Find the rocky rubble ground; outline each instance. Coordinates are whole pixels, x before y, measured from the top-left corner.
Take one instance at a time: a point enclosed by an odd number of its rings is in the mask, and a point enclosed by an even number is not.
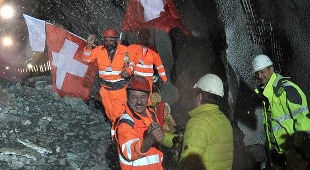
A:
[[[35,80],[33,78],[22,84],[8,82],[0,79],[0,169],[20,169],[33,170],[56,169],[79,170],[77,169],[90,170],[118,169],[118,160],[115,146],[111,142],[110,137],[110,128],[109,124],[105,122],[102,111],[95,102],[86,103],[80,99],[67,97],[59,99],[58,95],[51,90],[51,86],[44,80],[39,79]]]

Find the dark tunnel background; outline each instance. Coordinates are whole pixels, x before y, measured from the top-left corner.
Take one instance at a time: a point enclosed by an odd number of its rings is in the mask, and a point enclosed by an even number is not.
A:
[[[306,85],[310,82],[309,69],[309,50],[310,37],[309,30],[310,26],[308,9],[310,1],[288,0],[276,0],[272,1],[258,0],[241,0],[237,1],[215,0],[175,0],[176,5],[182,16],[183,21],[191,31],[190,36],[185,36],[177,29],[173,29],[169,34],[170,39],[161,36],[160,42],[171,42],[172,53],[175,61],[171,73],[171,80],[178,89],[179,93],[179,100],[172,105],[173,115],[179,126],[184,127],[188,118],[187,113],[190,109],[190,89],[201,76],[207,73],[213,73],[219,75],[224,80],[226,105],[223,109],[235,128],[237,149],[243,152],[241,156],[247,154],[244,147],[257,144],[263,144],[265,140],[263,135],[252,135],[263,133],[258,120],[260,114],[256,114],[258,100],[254,96],[253,91],[257,84],[252,73],[251,62],[255,55],[262,53],[269,55],[273,60],[277,71],[286,76],[291,76],[293,81],[297,83],[304,91],[308,98],[310,90]],[[18,2],[8,0],[3,2],[15,4],[20,14],[12,23],[1,21],[1,35],[6,34],[8,29],[16,35],[18,40],[15,49],[8,50],[0,49],[0,60],[1,76],[12,79],[10,72],[6,70],[5,66],[9,65],[13,68],[24,68],[28,61],[38,64],[46,62],[45,53],[34,53],[30,51],[26,26],[21,13],[27,14],[62,27],[75,34],[85,38],[91,33],[96,34],[99,38],[104,27],[114,27],[120,31],[125,6],[116,6],[115,0],[105,1],[95,0],[91,1],[77,0],[73,1],[61,0],[33,1],[22,0]],[[237,169],[241,169],[250,165],[240,159]],[[48,75],[48,71],[43,73],[28,73],[27,76]],[[159,47],[158,52],[165,54],[165,48]],[[96,43],[100,44],[102,39],[98,39]],[[12,56],[17,58],[12,60]]]

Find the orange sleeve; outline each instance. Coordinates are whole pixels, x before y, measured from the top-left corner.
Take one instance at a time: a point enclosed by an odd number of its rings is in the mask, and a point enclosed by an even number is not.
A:
[[[130,64],[129,62],[130,71],[132,72],[128,72],[132,74],[135,68],[135,66],[137,63],[137,59],[135,50],[135,46],[133,45],[131,45],[127,47],[128,53],[130,60]],[[128,71],[127,68],[126,71]]]
[[[137,155],[139,155],[139,158],[144,156],[148,155],[148,152],[143,153],[143,152],[140,151],[140,150],[142,146],[143,140],[140,140],[136,142],[134,148]]]
[[[120,152],[123,156],[125,158],[130,161],[135,160],[144,156],[148,154],[148,152],[144,153],[140,152],[140,151],[142,144],[143,139],[139,138],[137,134],[132,127],[128,125],[125,123],[120,123],[116,128],[116,140],[117,138],[118,145]]]
[[[154,56],[154,64],[158,72],[158,73],[163,81],[165,82],[167,81],[167,77],[165,71],[165,69],[162,62],[161,58],[158,53],[154,52],[155,53]]]
[[[98,50],[97,49],[99,47],[94,48],[96,49],[89,50],[86,49],[86,45],[83,50],[82,59],[87,62],[90,63],[90,62],[94,62],[97,58],[98,54],[97,56],[98,51],[97,53]]]

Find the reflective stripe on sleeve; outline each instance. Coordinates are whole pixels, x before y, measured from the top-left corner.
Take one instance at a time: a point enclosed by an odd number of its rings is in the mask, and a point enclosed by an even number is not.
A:
[[[302,107],[300,108],[299,108],[292,112],[292,116],[293,118],[299,114],[303,112],[309,112],[308,107]]]
[[[119,156],[120,162],[126,165],[137,166],[146,166],[151,164],[155,164],[160,162],[160,159],[158,154],[154,155],[152,155],[143,157],[136,160],[130,161],[130,162],[125,160],[120,154]]]
[[[131,117],[126,113],[124,113],[120,118],[118,124],[118,125],[122,123],[125,123],[133,128],[134,128],[134,120],[131,118],[133,117]]]
[[[158,69],[163,68],[163,65],[156,67]]]
[[[309,112],[308,109],[308,107],[301,107],[303,108],[299,108],[292,112],[292,116],[293,118],[297,116],[299,114],[303,112]],[[292,119],[291,118],[290,114],[286,114],[282,116],[281,117],[276,119],[277,122],[280,123],[288,119]]]
[[[292,116],[293,118],[300,114],[300,113],[305,112],[309,112],[308,107],[301,107],[303,108],[296,109],[296,110],[292,112]],[[277,123],[281,123],[286,120],[291,119],[292,119],[290,114],[286,114],[284,115],[279,118],[275,119]],[[280,130],[281,130],[282,127],[279,125],[274,126],[272,128],[272,132],[274,132]]]
[[[133,139],[128,141],[122,145],[122,152],[124,152],[126,148],[127,154],[128,159],[131,159],[132,155],[131,148],[132,143],[136,142],[137,141],[141,139],[135,138],[137,139]]]
[[[120,117],[120,120],[125,119],[129,120],[133,122],[134,122],[133,118],[126,113],[124,114]]]
[[[146,77],[152,77],[153,75],[153,73],[145,73],[137,71],[134,71],[135,74]]]
[[[164,72],[160,73],[159,72],[159,76],[165,76],[167,74]]]
[[[282,129],[283,128],[279,125],[274,126],[272,128],[272,132],[275,132]]]
[[[276,121],[276,122],[280,123],[288,119],[292,119],[291,118],[290,114],[286,114],[284,115],[279,118],[275,119]]]

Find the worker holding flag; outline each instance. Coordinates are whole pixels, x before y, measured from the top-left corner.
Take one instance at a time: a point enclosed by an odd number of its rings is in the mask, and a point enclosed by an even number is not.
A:
[[[100,89],[100,93],[107,118],[111,121],[111,137],[114,138],[114,124],[118,118],[122,113],[127,101],[126,92],[126,86],[127,82],[126,79],[129,78],[133,70],[134,66],[133,60],[130,60],[130,55],[128,54],[127,47],[121,44],[117,41],[118,34],[116,30],[111,28],[106,28],[103,32],[104,41],[103,44],[96,47],[93,46],[95,38],[95,35],[89,35],[87,45],[84,49],[83,55],[83,59],[87,62],[92,62],[97,61],[99,71],[100,83],[101,87]]]

